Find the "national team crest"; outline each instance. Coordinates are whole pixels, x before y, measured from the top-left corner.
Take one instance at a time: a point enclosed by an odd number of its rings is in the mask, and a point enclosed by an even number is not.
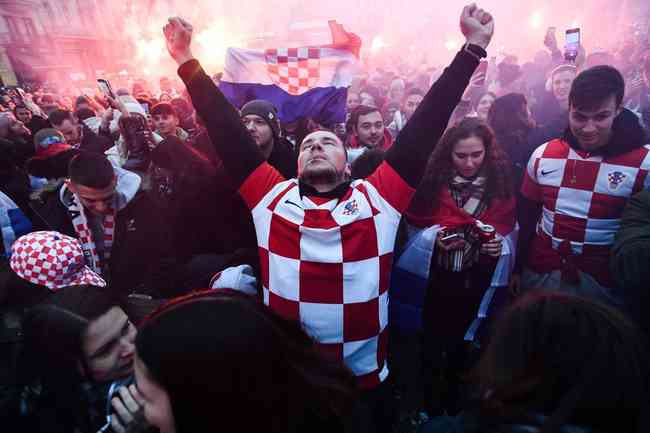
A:
[[[615,172],[610,172],[608,175],[608,186],[611,191],[616,191],[620,185],[624,182],[627,177],[627,175],[619,171],[613,171]]]
[[[357,214],[359,211],[359,207],[357,201],[354,199],[345,204],[342,214],[348,216]]]
[[[303,47],[299,48],[269,49],[265,51],[266,67],[272,82],[292,95],[299,95],[311,89],[318,83],[320,76],[320,60],[321,52],[320,48]]]

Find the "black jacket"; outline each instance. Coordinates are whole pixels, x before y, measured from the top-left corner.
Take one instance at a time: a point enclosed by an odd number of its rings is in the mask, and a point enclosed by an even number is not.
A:
[[[287,179],[295,178],[297,175],[297,154],[294,152],[292,144],[285,138],[279,138],[276,142],[267,162],[276,169]]]
[[[86,125],[82,123],[82,137],[81,142],[79,148],[86,151],[103,154],[107,150],[113,146],[114,144],[110,139],[104,136],[99,135],[94,132]]]
[[[158,297],[173,295],[175,256],[173,250],[169,227],[164,214],[147,194],[140,192],[117,214],[114,238],[109,265],[110,272],[109,285],[123,294],[128,294],[136,291]],[[54,230],[77,238],[68,212],[59,198],[60,188],[47,197],[45,201],[31,204],[34,210],[47,225],[49,230]]]
[[[544,91],[540,96],[540,99],[534,108],[532,114],[538,126],[545,126],[554,122],[559,115],[566,115],[567,110],[562,108],[560,104],[551,92]]]
[[[25,125],[31,132],[33,137],[39,130],[47,128],[51,128],[51,125],[49,121],[39,116],[34,115],[30,121]]]
[[[22,168],[25,166],[26,161],[34,155],[35,151],[31,135],[21,136],[23,135],[16,135],[11,132],[5,137],[0,139],[0,152],[9,157],[17,167]]]
[[[185,262],[195,255],[214,253],[221,254],[228,253],[246,245],[256,246],[255,235],[250,216],[245,210],[245,206],[239,197],[227,174],[219,162],[204,154],[195,147],[176,138],[168,138],[160,143],[151,153],[152,166],[152,188],[149,193],[169,217],[173,240],[174,248],[180,261]]]
[[[536,148],[553,139],[562,137],[563,131],[567,128],[568,115],[565,111],[562,115],[558,115],[555,119],[544,126],[540,126],[533,128],[526,132],[517,132],[497,133],[497,141],[502,148],[507,154],[512,163],[513,169],[513,186],[515,191],[519,191],[521,187],[525,171],[530,157]]]
[[[644,190],[632,197],[629,201],[623,213],[621,224],[612,251],[610,266],[612,274],[623,291],[628,308],[634,317],[640,324],[646,335],[650,336],[650,317],[647,312],[650,304],[650,247],[650,191]]]

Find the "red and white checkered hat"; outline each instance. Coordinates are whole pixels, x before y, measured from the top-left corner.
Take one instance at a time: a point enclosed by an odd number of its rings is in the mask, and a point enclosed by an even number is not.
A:
[[[13,271],[21,278],[34,284],[44,286],[53,291],[69,286],[82,285],[90,285],[102,287],[106,286],[106,282],[86,265],[82,248],[78,240],[54,231],[41,231],[27,234],[21,237],[13,244],[10,265]]]

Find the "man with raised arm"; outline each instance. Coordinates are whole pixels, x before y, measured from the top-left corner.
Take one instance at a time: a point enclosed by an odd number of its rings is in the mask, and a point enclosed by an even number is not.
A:
[[[266,162],[237,113],[191,53],[192,26],[179,18],[171,18],[164,29],[168,50],[179,66],[178,73],[185,83],[197,112],[204,121],[211,140],[253,216],[257,236],[264,302],[277,313],[289,319],[298,320],[328,355],[345,363],[355,374],[363,391],[358,409],[354,428],[358,431],[384,431],[390,428],[387,385],[381,386],[388,375],[387,360],[388,287],[394,244],[401,213],[406,209],[423,173],[429,156],[443,132],[468,83],[493,35],[494,23],[490,14],[472,4],[464,8],[460,20],[461,29],[467,41],[448,68],[433,86],[386,154],[385,160],[369,178],[352,181],[343,143],[333,132],[317,130],[306,137],[299,146],[298,179],[286,179]]]

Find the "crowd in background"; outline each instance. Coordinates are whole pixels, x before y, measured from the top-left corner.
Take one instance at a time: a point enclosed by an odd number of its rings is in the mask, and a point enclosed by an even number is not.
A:
[[[220,76],[208,76],[191,54],[191,25],[175,18],[164,29],[171,57],[178,63],[180,80],[167,77],[97,92],[46,85],[3,89],[0,98],[0,304],[2,333],[0,419],[6,431],[35,432],[160,431],[164,433],[225,430],[287,432],[638,432],[650,430],[650,364],[647,317],[650,249],[650,42],[628,41],[611,51],[599,50],[567,56],[551,29],[530,62],[513,55],[493,56],[489,45],[495,22],[487,12],[469,5],[460,18],[466,43],[446,69],[415,69],[405,65],[365,71],[348,88],[346,122],[328,125],[309,117],[285,125],[271,102],[255,99],[233,108],[218,89]]]

